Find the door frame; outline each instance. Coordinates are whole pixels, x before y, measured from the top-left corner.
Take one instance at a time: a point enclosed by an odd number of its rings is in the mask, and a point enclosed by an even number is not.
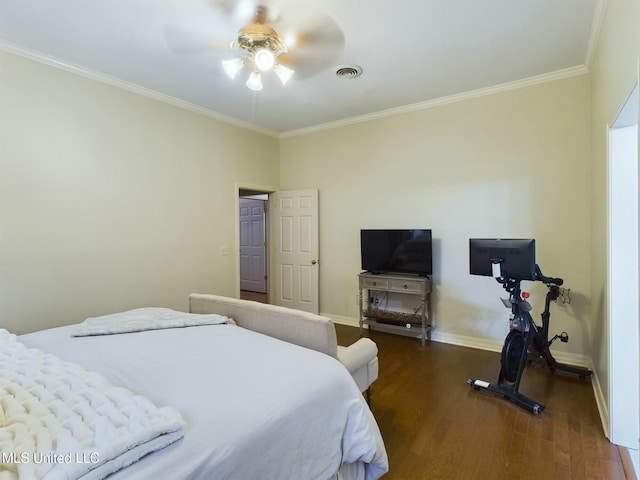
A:
[[[258,194],[265,194],[269,197],[274,192],[278,190],[276,187],[260,185],[255,185],[238,182],[236,182],[235,187],[234,207],[235,223],[235,247],[234,251],[235,259],[235,297],[240,299],[240,216],[239,211],[240,205],[240,196],[241,192],[248,191]],[[270,284],[270,264],[271,248],[269,218],[268,212],[265,216],[267,245],[265,252],[266,257],[267,287],[267,301],[270,302],[270,293],[271,289]]]
[[[616,269],[612,261],[613,249],[619,248],[613,228],[612,215],[612,197],[615,189],[612,183],[612,170],[615,166],[614,150],[619,147],[620,142],[615,130],[629,128],[629,120],[619,121],[621,114],[631,101],[635,111],[635,139],[636,143],[635,168],[638,169],[638,81],[640,77],[637,67],[632,80],[626,90],[627,94],[611,122],[607,126],[607,288],[607,300],[609,364],[609,415],[606,434],[612,443],[628,447],[636,470],[638,463],[638,433],[640,429],[639,367],[640,361],[640,340],[638,332],[637,304],[639,293],[636,275],[631,302],[636,314],[631,316],[635,319],[635,325],[626,325],[619,309],[625,306],[625,300],[614,295]],[[634,243],[625,247],[635,249],[638,256],[638,231]],[[636,171],[635,186],[636,203],[640,183]],[[634,212],[637,220],[638,204]],[[636,274],[639,267],[636,262]],[[629,356],[632,362],[629,366]]]
[[[267,294],[268,265],[267,242],[269,231],[267,213],[268,194],[250,195],[245,193],[241,190],[239,199],[240,207],[240,233],[241,243],[238,250],[240,258],[240,291],[247,290]],[[257,264],[256,259],[259,254],[261,261]],[[260,227],[259,231],[255,228],[259,221]],[[245,248],[246,258],[242,253]],[[247,240],[251,243],[243,245]],[[243,259],[248,260],[243,263]]]

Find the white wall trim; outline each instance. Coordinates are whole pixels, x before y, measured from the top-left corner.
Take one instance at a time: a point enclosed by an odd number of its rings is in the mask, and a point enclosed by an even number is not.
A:
[[[358,318],[352,317],[343,316],[335,314],[331,314],[320,312],[319,315],[327,317],[332,319],[335,323],[343,325],[355,327],[359,327],[359,322]]]
[[[70,63],[52,56],[23,47],[0,39],[0,50],[60,69],[95,81],[155,100],[180,108],[232,125],[272,137],[278,137],[279,133],[234,118],[194,104],[118,78],[103,73]]]
[[[605,397],[596,371],[593,365],[589,367],[592,371],[591,380],[592,384],[597,407],[600,416],[604,434],[606,438],[610,439],[610,419],[609,412]]]
[[[347,119],[282,133],[279,138],[286,138],[313,133],[325,130],[401,114],[431,108],[504,92],[517,89],[572,77],[589,73],[585,64],[580,66],[572,67],[511,82],[452,95],[438,98],[422,102],[363,115]]]
[[[589,71],[596,52],[597,45],[605,15],[607,0],[597,0],[595,8],[589,37],[586,51],[584,64]]]
[[[461,346],[489,351],[498,352],[502,351],[503,342],[477,337],[473,337],[439,331],[437,328],[432,331],[431,337],[433,341]],[[590,357],[583,355],[552,350],[552,353],[558,362],[579,366],[586,367],[593,371],[593,363]],[[325,313],[321,312],[320,315],[330,318],[337,324],[358,327],[359,323],[358,318]]]
[[[372,113],[343,120],[282,133],[275,132],[252,124],[144,87],[57,58],[4,40],[0,40],[0,50],[35,61],[127,91],[159,101],[245,129],[280,139],[301,135],[401,114],[435,107],[530,86],[580,75],[588,73],[588,68],[584,65],[572,67],[511,82],[452,95],[413,104]]]

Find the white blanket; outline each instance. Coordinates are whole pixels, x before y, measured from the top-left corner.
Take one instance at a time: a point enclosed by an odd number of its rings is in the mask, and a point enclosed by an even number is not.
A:
[[[171,444],[183,436],[184,423],[178,411],[170,407],[157,408],[146,398],[111,384],[101,375],[36,349],[29,349],[4,329],[0,330],[0,480],[18,479],[100,479],[135,462],[143,456]]]
[[[147,307],[96,317],[90,317],[80,324],[72,336],[89,336],[139,332],[149,330],[207,325],[230,324],[235,325],[234,321],[230,318],[215,314],[194,314],[176,311],[167,308]]]
[[[101,373],[113,383],[144,394],[155,402],[176,407],[186,421],[184,438],[162,450],[151,454],[112,476],[108,480],[141,480],[158,479],[185,480],[249,480],[262,479],[285,480],[326,480],[334,476],[342,464],[366,463],[366,479],[378,479],[388,468],[386,451],[377,424],[362,395],[344,366],[328,355],[291,344],[235,326],[216,326],[152,330],[133,334],[78,337],[69,336],[78,326],[68,326],[21,336],[20,340],[26,344],[47,351]]]

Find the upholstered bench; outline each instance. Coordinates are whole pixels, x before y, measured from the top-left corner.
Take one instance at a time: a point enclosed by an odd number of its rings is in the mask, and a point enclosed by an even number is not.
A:
[[[215,295],[194,293],[189,296],[189,312],[201,314],[215,313],[232,318],[238,326],[274,337],[284,341],[322,352],[337,359],[347,368],[361,392],[367,392],[367,397],[370,402],[370,386],[378,377],[377,345],[369,338],[361,338],[348,347],[338,346],[334,322],[327,317],[279,306]]]

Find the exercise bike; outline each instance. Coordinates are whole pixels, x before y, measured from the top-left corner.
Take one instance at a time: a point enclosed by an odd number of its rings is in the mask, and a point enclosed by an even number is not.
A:
[[[583,380],[592,373],[589,369],[563,364],[556,361],[549,349],[553,342],[558,339],[565,344],[570,339],[565,331],[549,340],[550,303],[557,300],[560,295],[560,287],[563,283],[563,279],[547,277],[543,275],[538,265],[535,263],[535,281],[543,282],[548,288],[545,301],[545,309],[541,315],[542,319],[542,326],[536,325],[529,312],[533,309],[527,299],[529,295],[521,290],[521,280],[517,279],[499,277],[495,278],[509,294],[508,300],[503,300],[503,304],[512,310],[511,329],[506,338],[501,352],[501,367],[497,384],[492,384],[481,380],[473,379],[467,380],[467,385],[476,390],[485,390],[491,393],[502,396],[525,408],[530,409],[535,415],[539,414],[545,409],[544,405],[522,394],[518,391],[526,363],[537,360],[542,360],[553,373],[557,370],[576,374]]]

